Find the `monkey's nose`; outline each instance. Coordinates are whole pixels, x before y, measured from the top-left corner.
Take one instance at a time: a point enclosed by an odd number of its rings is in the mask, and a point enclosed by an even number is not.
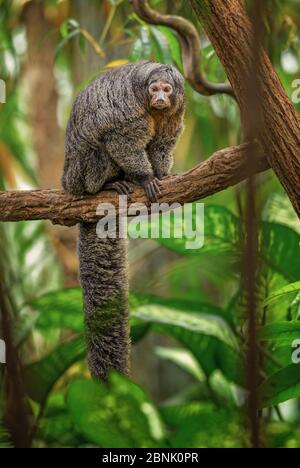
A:
[[[165,97],[163,91],[159,91],[158,95],[157,93],[157,98],[156,102],[160,104],[166,103],[165,102]]]

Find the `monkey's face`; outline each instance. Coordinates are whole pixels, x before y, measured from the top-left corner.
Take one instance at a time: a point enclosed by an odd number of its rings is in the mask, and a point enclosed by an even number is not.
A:
[[[171,84],[166,81],[162,80],[156,80],[151,83],[148,90],[150,97],[150,105],[152,109],[162,110],[169,109],[172,105],[171,101],[171,97],[173,93],[173,88]]]

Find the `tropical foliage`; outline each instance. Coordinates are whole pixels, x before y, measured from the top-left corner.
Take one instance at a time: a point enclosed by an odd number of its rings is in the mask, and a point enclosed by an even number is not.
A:
[[[26,398],[34,429],[31,442],[33,447],[249,447],[245,415],[247,396],[245,381],[245,360],[247,344],[247,323],[242,268],[242,244],[246,234],[244,230],[244,188],[242,184],[205,200],[204,245],[202,249],[186,250],[186,238],[131,241],[129,254],[131,275],[130,318],[133,353],[137,350],[145,359],[144,373],[134,359],[132,380],[112,371],[108,385],[92,381],[87,370],[81,291],[77,284],[65,288],[64,275],[68,262],[45,223],[25,222],[1,225],[1,252],[0,269],[1,289],[11,318],[13,341],[21,360]],[[257,272],[257,296],[259,300],[261,404],[261,422],[264,429],[264,444],[268,447],[300,447],[300,380],[299,365],[292,361],[300,335],[300,225],[287,197],[273,174],[269,171],[256,179],[259,210],[259,268]],[[59,126],[63,132],[71,105],[71,96],[106,67],[150,58],[182,67],[179,45],[175,34],[167,28],[146,25],[133,14],[129,1],[97,0],[90,2],[105,19],[99,37],[93,33],[98,18],[90,15],[88,20],[68,1],[43,1],[45,13],[56,34],[54,70],[58,95]],[[0,189],[38,187],[38,160],[33,136],[34,126],[28,119],[28,103],[26,95],[27,40],[26,25],[22,19],[23,2],[1,0],[0,5],[0,77],[6,81],[6,104],[0,104]],[[187,106],[186,129],[177,150],[176,171],[180,172],[205,159],[218,149],[240,143],[240,117],[235,103],[229,96],[203,97],[187,86]],[[268,51],[289,95],[293,92],[292,84],[300,73],[299,50],[300,3],[292,0],[268,2],[266,20],[268,35]],[[11,446],[14,442],[9,430],[7,410],[9,399],[5,382],[7,375],[5,366],[1,364],[0,446]],[[203,71],[213,81],[224,81],[224,72],[210,43],[203,37]],[[83,61],[92,53],[100,63],[83,81],[76,83],[73,67],[78,53]],[[187,2],[152,1],[153,6],[192,18]],[[155,389],[151,382],[159,372],[165,373],[162,387]],[[196,210],[190,210],[195,224]]]

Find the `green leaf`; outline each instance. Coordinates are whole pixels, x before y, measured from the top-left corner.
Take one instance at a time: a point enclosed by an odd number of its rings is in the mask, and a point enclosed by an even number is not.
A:
[[[186,244],[188,240],[184,234],[179,238],[172,237],[169,239],[159,237],[158,242],[169,249],[183,255],[199,255],[225,252],[229,252],[233,257],[240,254],[241,246],[241,242],[243,237],[240,220],[228,210],[222,206],[210,205],[205,207],[204,228],[204,244],[202,248],[194,249],[187,249]],[[300,235],[289,227],[274,223],[269,223],[263,222],[261,226],[259,237],[259,254],[264,263],[273,271],[278,273],[284,277],[289,281],[297,281],[300,276]],[[194,227],[196,222],[200,223],[196,213],[195,204],[194,204],[191,214],[190,222]],[[171,216],[171,234],[174,229],[174,216]],[[158,220],[153,220],[152,225],[159,222]]]
[[[187,311],[174,310],[165,306],[149,305],[141,306],[136,310],[132,311],[133,316],[145,321],[152,323],[154,329],[163,330],[165,329],[172,330],[186,330],[191,333],[212,336],[227,344],[229,346],[236,349],[237,345],[234,335],[228,326],[222,318],[216,316],[198,313],[190,313]]]
[[[293,283],[283,287],[274,292],[264,300],[264,307],[271,305],[273,302],[286,295],[287,294],[296,293],[300,291],[300,281]]]
[[[161,447],[163,443],[164,431],[158,412],[143,390],[124,376],[113,372],[110,376],[109,385],[87,380],[74,380],[69,387],[67,395],[67,406],[78,431],[91,442],[103,448],[126,448]]]
[[[172,64],[174,62],[173,61],[168,41],[164,33],[160,31],[157,27],[153,26],[150,26],[151,38],[154,48],[156,51],[156,55],[159,62],[168,64]]]
[[[141,59],[143,50],[143,44],[141,39],[139,37],[133,44],[129,57],[130,62],[137,62]]]
[[[131,342],[134,344],[138,343],[142,338],[146,335],[150,328],[150,325],[141,320],[138,319],[134,317],[130,317],[130,322]]]
[[[55,444],[55,447],[67,447],[65,446],[74,447],[79,445],[79,440],[78,436],[74,430],[74,426],[73,421],[67,411],[65,411],[50,417],[43,417],[40,422],[36,438],[41,439],[49,444]]]
[[[36,323],[37,328],[47,330],[50,328],[62,328],[69,329],[75,332],[81,333],[84,327],[83,322],[83,315],[82,292],[80,288],[72,288],[60,290],[50,292],[36,299],[30,303],[31,307],[39,312],[39,316]]]
[[[43,403],[47,398],[49,393],[54,385],[70,366],[84,357],[86,352],[83,337],[79,337],[61,345],[41,360],[26,366],[24,372],[24,376],[28,393],[31,398],[39,403]]]
[[[241,373],[240,353],[234,336],[230,328],[222,318],[214,315],[173,309],[165,306],[150,304],[139,306],[132,311],[132,315],[151,324],[151,329],[161,334],[170,336],[179,342],[196,357],[207,377],[211,375],[214,370],[220,369],[229,380],[241,384],[243,380]]]
[[[263,211],[263,221],[274,222],[283,225],[288,226],[300,234],[300,226],[299,219],[286,193],[282,193],[274,192],[269,196],[265,207]]]
[[[201,313],[205,314],[218,316],[227,321],[231,323],[231,319],[228,313],[219,307],[209,303],[193,301],[193,300],[177,298],[173,298],[142,294],[134,293],[130,295],[130,306],[133,310],[140,306],[149,305],[160,305],[164,307],[168,307],[180,311],[187,311],[190,313]]]
[[[176,448],[237,448],[241,447],[245,448],[247,443],[246,440],[247,436],[242,429],[242,423],[237,412],[228,408],[217,408],[211,403],[202,403],[194,402],[185,405],[175,406],[167,406],[161,408],[161,413],[166,423],[173,429],[170,436],[171,447]]]
[[[177,38],[173,32],[168,28],[163,26],[159,26],[158,29],[161,33],[163,33],[167,40],[173,61],[177,64],[178,67],[182,68],[181,53],[180,46]]]
[[[299,280],[300,276],[300,235],[289,227],[273,223],[266,223],[262,223],[262,228],[260,238],[260,256],[269,268],[285,277],[290,282]]]
[[[176,364],[184,370],[190,374],[197,380],[202,383],[205,379],[205,376],[202,370],[197,361],[191,353],[183,349],[179,348],[173,348],[157,347],[155,351],[158,356],[162,358],[170,361]]]
[[[33,309],[39,312],[35,325],[38,329],[46,331],[52,328],[55,329],[68,329],[78,333],[83,333],[84,329],[83,307],[82,298],[82,290],[79,288],[69,288],[67,289],[52,291],[36,299],[29,304]],[[133,317],[130,318],[131,336],[132,342],[135,343],[142,339],[149,329],[149,325],[144,322]]]
[[[289,400],[300,396],[300,365],[292,364],[272,375],[263,383],[260,389],[261,394],[263,399],[262,402],[262,407],[267,407],[274,406]]]
[[[267,325],[260,329],[259,336],[262,341],[274,341],[276,345],[281,346],[286,345],[290,345],[292,350],[292,344],[294,340],[300,340],[300,321],[296,322],[278,322]]]
[[[79,30],[80,27],[78,21],[72,18],[68,18],[61,24],[60,29],[61,34],[63,38],[67,38],[72,30]]]
[[[169,239],[161,237],[158,240],[159,243],[171,250],[184,255],[201,255],[208,252],[234,251],[240,245],[241,237],[241,228],[239,220],[228,210],[220,206],[210,205],[205,207],[204,228],[204,244],[202,248],[194,249],[187,249],[186,246],[188,239],[182,231],[180,238],[174,238],[174,236]],[[201,227],[201,220],[197,217],[196,204],[193,203],[188,215],[185,215],[185,219],[194,228],[197,222],[200,229]],[[174,217],[172,214],[170,220],[171,233],[173,233],[176,226]],[[157,224],[160,220],[152,220],[151,225]]]

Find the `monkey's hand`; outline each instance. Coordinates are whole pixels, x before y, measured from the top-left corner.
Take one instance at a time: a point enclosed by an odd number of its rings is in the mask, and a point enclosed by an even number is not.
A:
[[[104,185],[103,190],[115,190],[120,195],[129,195],[133,193],[133,189],[131,185],[127,182],[122,180],[118,180]]]
[[[157,202],[160,195],[161,195],[161,191],[160,189],[161,185],[160,180],[156,177],[150,177],[145,180],[140,182],[145,191],[148,198],[151,202]]]

